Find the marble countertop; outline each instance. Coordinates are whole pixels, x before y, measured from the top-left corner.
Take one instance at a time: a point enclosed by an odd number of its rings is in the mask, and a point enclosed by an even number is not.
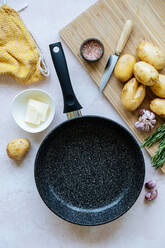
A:
[[[11,101],[15,95],[27,87],[20,85],[13,80],[6,77],[0,78],[0,95],[1,103],[0,114],[1,118],[0,127],[0,199],[0,248],[89,248],[107,248],[111,247],[116,248],[144,248],[148,247],[153,248],[162,248],[165,240],[164,233],[165,227],[164,200],[165,190],[165,177],[160,171],[156,171],[152,168],[148,154],[144,151],[146,166],[146,180],[151,179],[157,180],[159,195],[155,201],[148,204],[144,203],[144,198],[145,190],[143,189],[141,194],[134,206],[123,216],[114,222],[104,225],[96,227],[83,227],[68,223],[55,216],[45,205],[39,196],[35,185],[33,172],[34,168],[34,161],[37,150],[42,140],[51,129],[66,119],[66,117],[63,113],[63,103],[61,91],[55,71],[49,53],[48,44],[55,42],[60,40],[58,33],[59,30],[92,4],[95,3],[95,0],[49,0],[45,1],[35,0],[27,0],[29,7],[21,13],[22,18],[29,29],[35,37],[44,53],[51,72],[51,76],[43,82],[38,83],[28,88],[40,88],[45,90],[51,94],[55,101],[56,107],[56,112],[54,120],[47,130],[39,134],[29,134],[20,129],[13,120],[11,114]],[[93,83],[91,79],[66,46],[67,45],[63,44],[72,82],[76,95],[83,107],[83,114],[94,114],[107,117],[119,122],[124,126],[128,128],[124,122],[105,98],[99,94],[97,86]],[[19,165],[7,157],[6,152],[6,146],[8,142],[17,137],[25,137],[29,138],[32,144],[30,152],[23,162]],[[24,2],[20,0],[8,1],[8,4],[17,9],[22,7]]]

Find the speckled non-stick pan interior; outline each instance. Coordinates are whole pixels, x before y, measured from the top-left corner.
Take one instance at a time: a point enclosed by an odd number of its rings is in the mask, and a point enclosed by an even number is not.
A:
[[[37,187],[42,199],[51,210],[60,217],[74,223],[84,225],[96,225],[109,222],[117,218],[126,212],[134,203],[138,197],[143,185],[145,172],[143,156],[139,147],[132,135],[122,127],[113,121],[103,118],[91,116],[78,118],[65,122],[52,131],[45,139],[41,145],[36,158],[35,165],[35,178]]]

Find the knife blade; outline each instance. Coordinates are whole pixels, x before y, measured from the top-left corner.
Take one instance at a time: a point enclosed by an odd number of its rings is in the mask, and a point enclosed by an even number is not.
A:
[[[119,57],[119,56],[121,53],[127,42],[129,37],[132,30],[133,25],[131,20],[127,20],[125,24],[122,32],[120,36],[120,38],[117,45],[115,54],[110,56],[110,58],[109,58],[105,68],[104,73],[101,79],[100,84],[100,89],[99,87],[100,92],[104,92],[103,91],[109,80],[112,74]]]
[[[101,93],[104,89],[109,80],[110,77],[114,69],[116,64],[119,57],[119,55],[118,57],[115,53],[115,55],[111,55],[110,58],[109,58],[105,68],[105,70],[100,82],[100,87],[99,89]]]

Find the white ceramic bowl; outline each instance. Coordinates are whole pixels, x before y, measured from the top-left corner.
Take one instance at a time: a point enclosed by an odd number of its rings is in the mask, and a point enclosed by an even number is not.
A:
[[[25,90],[15,96],[12,103],[12,115],[16,123],[24,130],[31,133],[36,133],[40,132],[44,130],[49,126],[53,119],[55,114],[55,106],[54,102],[48,93],[42,90],[38,89],[28,89],[26,90]],[[42,123],[38,126],[26,123],[24,120],[28,101],[30,98],[33,99],[49,104],[49,108],[48,112],[47,119],[44,123]]]

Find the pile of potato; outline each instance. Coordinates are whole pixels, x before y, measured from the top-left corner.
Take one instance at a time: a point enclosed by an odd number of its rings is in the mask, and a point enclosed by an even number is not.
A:
[[[162,50],[151,43],[146,41],[142,41],[138,46],[137,51],[137,57],[141,60],[136,63],[136,59],[133,55],[126,54],[120,57],[117,63],[114,71],[115,77],[121,81],[126,83],[123,88],[121,96],[121,100],[124,107],[130,111],[133,111],[139,107],[143,101],[146,95],[146,86],[149,86],[153,93],[160,98],[156,98],[150,102],[150,109],[158,115],[165,117],[165,79],[165,75],[159,74],[158,70],[162,70],[165,65],[165,54]],[[164,99],[159,99],[163,97]]]

